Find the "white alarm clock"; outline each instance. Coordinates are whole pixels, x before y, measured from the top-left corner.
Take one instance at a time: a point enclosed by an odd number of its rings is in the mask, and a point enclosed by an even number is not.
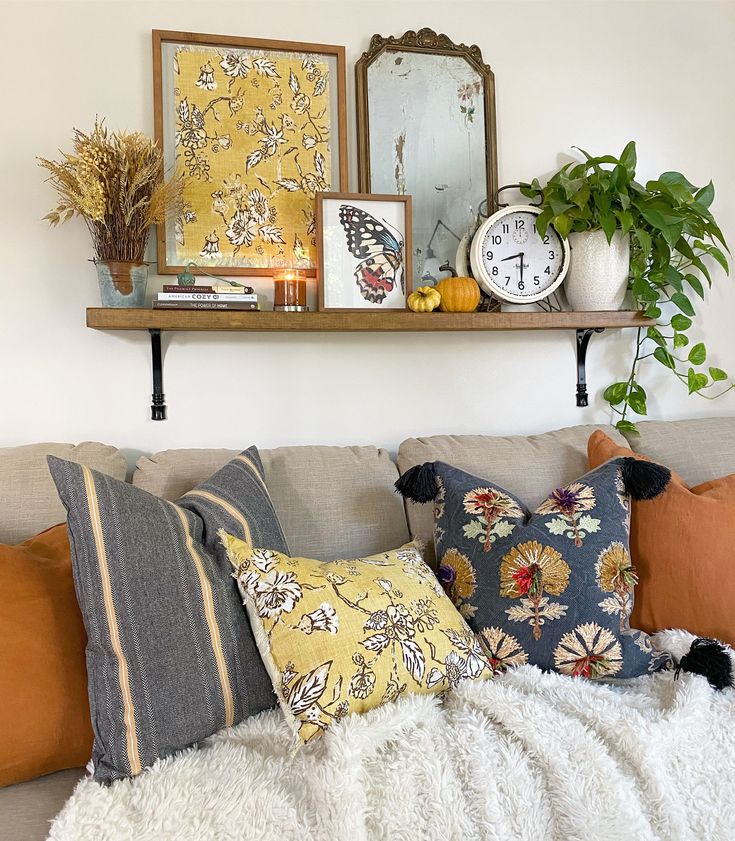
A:
[[[499,210],[482,223],[474,236],[470,251],[470,258],[473,276],[486,293],[512,303],[531,303],[543,299],[554,291],[562,282],[568,269],[570,257],[569,245],[550,224],[542,238],[536,228],[536,221],[541,211],[537,207],[529,205],[509,205]]]

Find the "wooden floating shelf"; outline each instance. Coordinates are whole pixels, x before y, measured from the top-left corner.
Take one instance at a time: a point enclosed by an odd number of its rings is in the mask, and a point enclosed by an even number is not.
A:
[[[86,321],[88,327],[101,330],[146,330],[150,333],[153,382],[151,418],[158,421],[166,420],[167,410],[163,388],[163,359],[161,337],[163,331],[313,332],[434,332],[539,330],[576,330],[577,389],[576,406],[588,406],[586,382],[586,353],[591,336],[604,330],[651,326],[656,322],[634,311],[560,312],[429,313],[419,314],[401,310],[378,312],[305,312],[181,310],[134,308],[87,308]]]
[[[104,330],[219,331],[287,332],[417,332],[543,330],[573,329],[578,330],[639,327],[653,325],[655,321],[633,311],[559,312],[432,313],[420,314],[407,311],[363,312],[253,312],[241,311],[181,310],[118,308],[88,308],[86,312],[87,327]]]

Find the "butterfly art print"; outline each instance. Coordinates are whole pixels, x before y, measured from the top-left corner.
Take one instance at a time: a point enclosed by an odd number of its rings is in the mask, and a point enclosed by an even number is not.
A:
[[[327,200],[326,195],[322,209],[323,230],[329,231],[323,254],[330,289],[336,285],[343,287],[334,294],[335,301],[325,301],[327,308],[386,309],[404,308],[408,293],[410,249],[407,245],[405,232],[410,230],[408,197],[387,197],[383,200],[367,199],[350,201],[347,196]]]

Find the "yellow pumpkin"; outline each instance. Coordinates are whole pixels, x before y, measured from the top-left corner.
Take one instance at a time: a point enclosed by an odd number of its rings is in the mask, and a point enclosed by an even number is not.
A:
[[[441,298],[440,309],[445,312],[474,312],[480,301],[480,289],[474,278],[453,276],[440,280],[436,285],[435,289],[439,291]]]
[[[441,303],[441,296],[435,287],[429,286],[424,286],[419,288],[409,296],[407,301],[409,309],[416,313],[431,312]]]

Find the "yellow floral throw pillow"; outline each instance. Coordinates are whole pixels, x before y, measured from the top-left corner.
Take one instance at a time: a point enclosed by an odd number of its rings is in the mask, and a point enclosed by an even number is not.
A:
[[[257,549],[223,531],[219,533],[230,559],[257,643],[285,715],[302,741],[307,742],[347,715],[364,712],[394,700],[404,694],[441,692],[465,679],[483,679],[491,676],[490,665],[474,636],[422,558],[420,548],[412,542],[399,549],[365,558],[327,562],[287,556],[273,550]]]

